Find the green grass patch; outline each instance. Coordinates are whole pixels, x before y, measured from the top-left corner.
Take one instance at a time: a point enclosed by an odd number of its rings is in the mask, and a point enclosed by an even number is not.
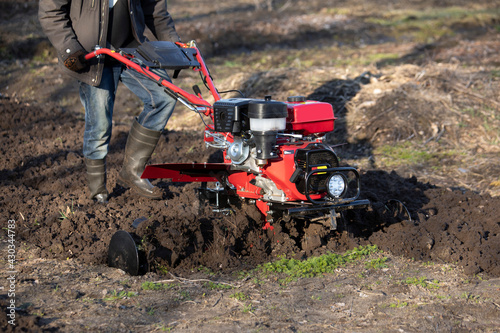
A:
[[[217,283],[213,282],[205,282],[204,285],[207,288],[211,290],[224,290],[233,289],[234,287],[230,285],[226,284]]]
[[[372,54],[367,54],[365,58],[360,58],[360,63],[364,65],[369,65],[373,63],[380,62],[384,62],[388,64],[389,64],[400,58],[400,54],[396,53],[374,53]]]
[[[449,295],[436,295],[436,298],[442,300],[450,299],[452,297]]]
[[[365,263],[365,268],[370,269],[377,269],[384,268],[388,267],[386,263],[386,261],[389,259],[386,257],[380,257],[382,258],[377,258],[369,261]]]
[[[109,294],[111,295],[103,299],[105,301],[114,301],[120,299],[130,298],[138,295],[137,294],[136,292],[128,291],[122,291],[118,292],[115,290],[114,290]]]
[[[253,313],[256,309],[255,307],[250,304],[246,305],[242,307],[242,312],[245,313],[249,313],[249,312]]]
[[[164,274],[162,275],[167,275],[168,273],[168,268],[165,266],[161,265],[158,265],[157,264],[156,269],[158,272]]]
[[[239,301],[245,301],[250,299],[251,298],[247,295],[241,292],[237,292],[233,294],[228,297],[233,298]]]
[[[414,285],[422,287],[428,289],[438,289],[440,288],[439,281],[435,279],[431,280],[430,281],[427,277],[423,276],[424,277],[410,277],[403,281],[404,284],[410,285]]]
[[[428,262],[422,262],[422,264],[421,265],[425,267],[435,266],[436,263],[431,261],[426,261]]]
[[[408,303],[406,302],[402,302],[399,300],[398,299],[396,303],[390,303],[389,307],[394,308],[402,308],[408,306]]]
[[[406,165],[415,165],[424,164],[428,166],[437,166],[438,168],[442,167],[441,161],[444,159],[454,160],[458,164],[467,154],[467,152],[453,149],[437,150],[426,150],[428,148],[420,142],[408,142],[398,143],[391,145],[383,145],[374,149],[374,154],[377,160],[377,164],[382,167],[389,167],[393,168],[403,164]]]
[[[233,68],[239,68],[244,66],[244,65],[241,61],[227,60],[226,60],[223,65],[224,67]]]
[[[159,283],[151,282],[147,281],[147,282],[142,283],[141,288],[144,290],[164,290],[171,289],[176,286],[178,286],[176,284],[168,283]]]
[[[374,151],[376,155],[381,155],[381,160],[383,160],[385,165],[390,166],[398,165],[402,163],[409,164],[419,164],[426,163],[431,160],[434,156],[433,154],[427,151],[415,149],[417,148],[409,142],[404,142],[404,143],[392,145],[385,145],[378,147]]]
[[[191,301],[192,299],[191,295],[190,295],[189,291],[184,290],[180,290],[182,291],[179,291],[179,298],[177,298],[178,301],[182,300],[183,301]]]
[[[266,274],[275,273],[283,274],[288,277],[283,282],[288,282],[298,278],[315,277],[330,273],[334,273],[335,269],[344,265],[355,262],[372,254],[380,252],[376,245],[367,245],[369,246],[359,247],[342,254],[331,253],[316,257],[309,258],[305,260],[301,260],[284,258],[274,262],[264,264],[259,266],[257,269]]]
[[[468,292],[465,292],[461,294],[460,298],[465,299],[467,301],[472,301],[478,303],[480,300],[480,296],[478,295],[474,295]]]
[[[209,268],[201,265],[197,267],[197,269],[198,271],[203,273],[209,276],[214,276],[216,275],[215,272],[214,272]]]

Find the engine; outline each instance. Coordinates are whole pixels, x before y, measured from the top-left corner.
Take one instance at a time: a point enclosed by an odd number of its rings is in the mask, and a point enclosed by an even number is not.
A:
[[[228,148],[227,154],[233,164],[240,165],[249,157],[250,148],[255,148],[253,154],[257,165],[262,166],[267,164],[267,160],[279,158],[277,142],[282,144],[286,141],[315,141],[327,132],[333,131],[335,118],[331,104],[305,100],[304,96],[297,96],[289,97],[287,103],[271,100],[270,95],[263,99],[234,98],[220,100],[214,103],[214,125],[213,132],[230,134],[230,136],[214,134],[207,130],[207,136],[212,136],[213,140],[206,140],[211,145],[220,148]]]
[[[231,171],[244,171],[229,174],[228,180],[240,197],[263,200],[267,202],[287,203],[308,201],[317,204],[345,202],[355,200],[359,191],[359,176],[354,168],[340,168],[337,156],[331,147],[323,143],[322,139],[325,133],[333,131],[335,119],[332,106],[327,103],[308,101],[302,96],[289,97],[286,103],[272,100],[268,97],[261,99],[233,98],[220,100],[214,103],[214,126],[206,131],[206,141],[208,145],[224,149],[224,163],[231,163]]]
[[[251,150],[256,165],[261,166],[266,165],[269,159],[278,158],[277,143],[278,134],[285,131],[288,114],[287,104],[271,100],[268,96],[265,100],[236,98],[223,100],[214,103],[214,131],[231,133],[232,139],[226,152],[226,154],[234,165],[240,165],[244,163],[249,156]]]

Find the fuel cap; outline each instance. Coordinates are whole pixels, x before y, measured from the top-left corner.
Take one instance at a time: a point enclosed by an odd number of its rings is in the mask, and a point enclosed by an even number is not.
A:
[[[287,98],[287,101],[290,102],[304,102],[306,101],[306,97],[304,96],[291,96]]]

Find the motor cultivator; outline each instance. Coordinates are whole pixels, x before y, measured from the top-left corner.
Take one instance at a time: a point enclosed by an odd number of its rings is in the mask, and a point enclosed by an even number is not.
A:
[[[261,213],[263,229],[272,229],[274,223],[285,217],[290,217],[323,222],[333,230],[337,229],[337,219],[342,211],[369,207],[370,201],[360,199],[360,175],[354,167],[340,166],[339,160],[333,148],[323,141],[325,134],[334,130],[335,115],[331,104],[308,100],[302,96],[291,96],[284,102],[272,100],[270,96],[260,99],[243,97],[222,99],[195,43],[147,42],[135,49],[125,49],[114,51],[104,48],[99,48],[85,56],[88,61],[102,61],[102,55],[111,57],[155,81],[164,88],[166,93],[175,98],[190,110],[210,119],[205,125],[204,140],[207,146],[222,149],[224,159],[222,163],[181,163],[148,165],[141,178],[156,179],[170,179],[175,182],[200,182],[199,196],[210,203],[215,211],[229,212],[234,202],[244,200],[256,206]],[[108,254],[110,266],[122,268],[132,275],[142,270],[139,256],[132,236],[124,231],[119,231],[112,238]],[[173,78],[177,77],[180,70],[190,68],[200,73],[202,80],[215,101],[212,105],[203,98],[197,85],[193,87],[195,94],[188,93],[157,74],[157,68],[174,70]]]

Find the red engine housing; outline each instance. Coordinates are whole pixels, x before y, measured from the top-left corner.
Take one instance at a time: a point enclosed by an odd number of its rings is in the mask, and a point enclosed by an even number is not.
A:
[[[332,104],[314,101],[300,101],[298,102],[288,102],[287,105],[288,110],[287,125],[287,130],[305,135],[317,134],[320,135],[334,130],[334,122],[336,118],[333,111]]]

